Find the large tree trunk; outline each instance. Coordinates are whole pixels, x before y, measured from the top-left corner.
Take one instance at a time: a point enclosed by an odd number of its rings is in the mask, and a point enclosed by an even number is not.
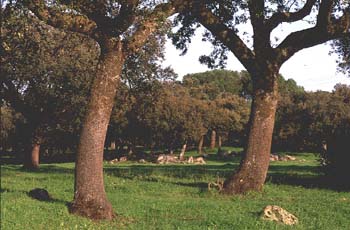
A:
[[[261,191],[265,181],[268,169],[270,156],[272,136],[273,131],[278,97],[277,96],[278,91],[277,88],[277,80],[273,80],[269,83],[266,82],[263,88],[254,89],[254,95],[249,124],[249,133],[247,145],[245,149],[245,155],[244,155],[239,168],[237,172],[227,179],[224,184],[223,193],[230,194],[243,194],[249,191]],[[268,78],[272,80],[277,78]]]
[[[200,156],[202,153],[204,138],[204,136],[202,135],[199,141],[198,146],[198,150],[197,151]]]
[[[216,131],[214,130],[212,130],[211,134],[210,149],[214,149],[216,144]]]
[[[104,144],[108,125],[118,84],[119,84],[122,67],[124,63],[124,59],[121,42],[117,42],[110,40],[103,44],[99,64],[92,88],[87,112],[83,126],[76,160],[75,175],[75,188],[74,199],[70,207],[70,212],[76,214],[93,219],[106,219],[110,220],[115,216],[111,205],[107,199],[104,186],[103,171],[103,156]]]

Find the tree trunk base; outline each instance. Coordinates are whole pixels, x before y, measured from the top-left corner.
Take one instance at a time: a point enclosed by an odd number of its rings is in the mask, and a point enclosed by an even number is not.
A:
[[[262,183],[257,181],[253,178],[251,178],[237,174],[232,177],[227,179],[224,183],[223,189],[221,192],[226,195],[233,195],[237,194],[238,195],[242,194],[243,195],[249,192],[261,192],[263,188],[264,183],[262,181]]]
[[[110,220],[115,219],[116,215],[113,211],[112,205],[107,201],[108,200],[102,202],[98,202],[95,200],[93,200],[86,202],[79,200],[74,200],[69,206],[69,213],[88,218],[94,220],[98,221],[99,220]]]

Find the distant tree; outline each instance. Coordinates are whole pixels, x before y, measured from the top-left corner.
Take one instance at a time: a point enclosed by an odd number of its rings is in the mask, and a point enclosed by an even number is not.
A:
[[[268,168],[274,122],[278,99],[278,74],[282,65],[297,52],[305,48],[311,47],[331,40],[349,36],[350,18],[350,3],[346,1],[319,1],[315,0],[301,1],[264,1],[260,0],[252,1],[187,1],[187,9],[174,20],[182,24],[173,36],[173,41],[177,47],[186,51],[188,43],[199,23],[208,30],[204,34],[204,39],[211,41],[215,48],[210,56],[202,56],[200,59],[202,63],[206,63],[209,67],[224,66],[227,59],[226,54],[228,50],[234,54],[250,74],[253,82],[252,96],[253,100],[250,119],[248,140],[244,156],[238,171],[225,181],[223,192],[227,194],[244,193],[251,191],[261,191],[266,178]],[[289,34],[284,40],[277,44],[271,41],[271,32],[279,25],[283,23],[291,23],[301,20],[310,15],[315,15],[312,27]],[[252,46],[247,45],[239,36],[239,29],[237,25],[250,21],[253,31],[252,39],[248,38],[252,42]]]
[[[285,80],[281,74],[278,81],[279,93],[279,97],[277,109],[276,114],[276,119],[273,136],[272,147],[273,151],[291,151],[304,150],[304,141],[305,135],[301,134],[306,132],[309,120],[305,113],[305,109],[306,93],[302,87],[297,85],[295,81],[291,79]]]
[[[240,77],[241,77],[239,72],[224,70],[214,70],[200,73],[188,74],[184,76],[182,81],[184,86],[190,89],[191,95],[200,98],[214,100],[220,93],[229,93],[233,94],[238,95],[242,89],[242,85]]]
[[[205,132],[200,111],[201,101],[191,98],[187,90],[180,85],[174,82],[164,82],[156,97],[144,95],[144,97],[138,99],[133,108],[128,115],[130,127],[129,128],[130,132],[138,132],[132,136],[138,136],[138,140],[144,140],[146,145],[152,148],[167,148],[171,152],[175,149],[180,147],[186,143],[197,142],[203,132]]]
[[[214,108],[210,108],[215,113],[212,120],[211,128],[217,132],[218,140],[218,153],[221,153],[221,146],[224,138],[227,139],[229,134],[231,134],[231,137],[235,137],[238,138],[244,136],[245,127],[248,122],[250,109],[250,102],[243,98],[229,93],[223,93],[214,100],[215,106]]]
[[[159,28],[155,33],[150,36],[145,45],[141,48],[139,52],[129,56],[128,57],[122,71],[122,82],[116,96],[107,135],[108,142],[112,142],[118,140],[118,145],[129,145],[130,147],[135,144],[136,139],[138,132],[129,129],[129,120],[127,116],[133,108],[147,99],[152,103],[152,101],[156,100],[162,88],[161,82],[166,81],[172,81],[177,78],[177,74],[169,67],[165,67],[161,64],[164,59],[166,36],[170,26],[166,23],[164,26]]]
[[[14,140],[16,131],[17,123],[21,122],[23,118],[20,114],[15,112],[6,102],[2,102],[1,104],[0,111],[0,120],[1,118],[0,127],[0,136],[1,138],[0,147],[2,150],[6,150],[15,146]]]
[[[64,33],[42,23],[23,8],[9,5],[4,9],[3,20],[1,27],[1,35],[2,39],[1,50],[1,86],[0,94],[16,111],[24,116],[25,120],[18,128],[16,136],[16,151],[20,151],[21,142],[24,148],[24,164],[26,168],[34,169],[39,167],[39,152],[42,144],[48,146],[52,144],[56,147],[62,144],[67,148],[76,145],[76,138],[81,122],[80,122],[86,103],[91,77],[95,70],[98,51],[96,44],[83,37],[70,33]],[[62,137],[63,132],[71,138],[57,138]],[[50,139],[56,139],[55,143],[49,143]]]
[[[191,96],[201,100],[207,101],[208,110],[202,112],[204,118],[206,129],[209,130],[210,146],[211,149],[215,148],[217,138],[219,144],[221,139],[225,137],[230,133],[236,136],[240,133],[239,129],[232,129],[228,127],[235,127],[240,122],[244,123],[247,121],[243,117],[241,122],[236,119],[232,120],[232,114],[246,113],[248,111],[242,108],[247,105],[247,101],[238,99],[238,96],[242,96],[247,97],[251,83],[250,78],[245,72],[239,72],[224,70],[214,70],[210,71],[185,75],[182,82],[183,86],[189,89]],[[238,109],[234,105],[230,105],[234,110],[222,107],[223,103],[241,103],[242,107]],[[228,123],[232,121],[232,125]]]

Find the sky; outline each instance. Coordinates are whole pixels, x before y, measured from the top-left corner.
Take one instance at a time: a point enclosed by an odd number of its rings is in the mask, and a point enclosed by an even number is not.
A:
[[[284,77],[286,79],[294,78],[298,85],[303,86],[305,90],[310,91],[324,90],[325,91],[332,91],[335,84],[340,83],[350,85],[350,77],[338,72],[336,62],[337,56],[330,54],[331,48],[329,44],[322,44],[306,49],[302,50],[297,53],[282,66],[280,72]],[[180,56],[181,51],[177,50],[169,40],[166,45],[166,52],[164,64],[166,66],[171,66],[179,76],[179,80],[185,75],[189,73],[203,72],[209,70],[206,66],[199,63],[198,59],[200,55],[207,54],[211,52],[212,45],[210,43],[201,41],[201,34],[204,29],[200,29],[196,36],[192,40],[187,53],[185,56]],[[287,25],[281,25],[272,32],[272,37],[277,37],[280,42],[291,32],[310,27],[310,24],[300,23],[301,24]],[[244,68],[236,58],[230,53],[226,69],[238,71],[244,70]],[[251,29],[248,24],[240,29],[251,33]],[[252,47],[247,38],[244,42],[250,47]]]

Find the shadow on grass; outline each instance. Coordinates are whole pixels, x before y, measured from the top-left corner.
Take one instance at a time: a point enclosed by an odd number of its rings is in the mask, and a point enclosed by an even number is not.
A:
[[[45,200],[38,199],[34,197],[30,194],[30,191],[20,190],[14,190],[6,188],[1,188],[0,191],[1,195],[3,193],[21,193],[25,194],[32,199],[36,200],[41,202],[54,203],[62,204],[68,206],[70,202],[58,199],[55,198],[51,196],[49,199]]]
[[[214,165],[213,164],[205,165],[172,164],[166,165],[149,164],[141,165],[128,164],[106,165],[104,169],[105,174],[111,176],[120,177],[125,179],[146,181],[153,182],[163,181],[161,177],[169,177],[181,179],[194,179],[211,180],[218,177],[224,178],[230,175],[238,166],[238,162],[230,162],[230,163]],[[269,169],[269,173],[266,181],[273,184],[284,185],[301,186],[305,188],[311,188],[326,189],[338,191],[350,191],[350,188],[344,188],[341,184],[335,185],[334,181],[328,179],[319,173],[318,166],[302,165],[271,165]],[[54,165],[41,165],[39,169],[35,171],[29,171],[13,165],[2,166],[2,169],[13,171],[26,172],[42,174],[74,174],[74,168],[67,168]],[[200,190],[207,187],[206,183],[189,183],[174,181],[176,182],[170,182],[182,186],[198,187]],[[2,189],[1,193],[7,190]]]
[[[340,192],[345,192],[350,191],[350,189],[348,186],[344,186],[341,182],[337,182],[322,175],[314,176],[316,175],[292,175],[280,173],[270,173],[267,178],[267,182],[268,182],[279,185],[283,185],[300,186],[309,189],[325,189],[332,190]]]
[[[168,177],[181,178],[193,178],[209,176],[219,176],[223,177],[232,172],[236,165],[228,163],[223,165],[131,165],[115,167],[108,167],[103,170],[108,174],[108,175],[130,179],[143,177],[147,180],[146,176],[159,175]]]

